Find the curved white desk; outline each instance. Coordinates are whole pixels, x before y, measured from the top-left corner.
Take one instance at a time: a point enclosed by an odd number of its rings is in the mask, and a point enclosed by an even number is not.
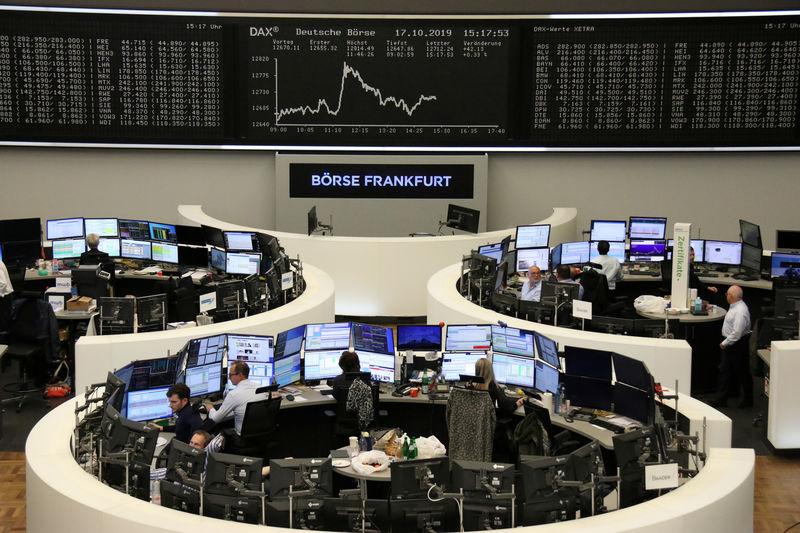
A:
[[[460,274],[460,265],[454,264],[441,270],[432,276],[428,283],[428,306],[427,315],[429,323],[443,322],[447,324],[495,324],[500,320],[512,327],[536,331],[564,345],[597,349],[614,352],[641,360],[645,363],[656,381],[672,390],[678,380],[678,391],[688,398],[691,390],[691,346],[684,340],[615,335],[562,328],[532,322],[504,315],[481,307],[465,299],[455,287]],[[700,444],[700,448],[731,447],[731,419],[705,404],[692,400],[703,407],[694,409],[690,419],[690,433],[706,434],[706,440]],[[704,420],[707,427],[703,432]]]
[[[79,339],[75,347],[75,390],[79,395],[89,384],[105,382],[108,371],[125,365],[135,360],[167,356],[167,352],[174,355],[189,339],[226,333],[273,335],[301,324],[335,321],[334,308],[334,283],[327,274],[314,266],[304,263],[304,275],[307,287],[299,298],[282,306],[253,316],[206,326],[155,332],[102,336],[84,336]]]
[[[470,235],[423,237],[380,237],[310,236],[235,225],[207,216],[200,205],[180,205],[177,210],[185,223],[209,225],[225,230],[258,231],[274,235],[292,258],[299,255],[303,263],[307,261],[325,270],[333,279],[336,286],[336,314],[354,316],[421,316],[425,314],[426,299],[425,284],[432,274],[482,245],[498,242],[508,235],[514,235],[515,228]],[[552,216],[536,224],[551,224],[550,242],[571,241],[575,239],[577,210],[573,208],[554,208]]]
[[[208,531],[243,533],[274,532],[289,533],[287,529],[226,522],[163,508],[125,495],[103,484],[82,470],[71,455],[70,444],[74,422],[75,399],[60,406],[44,417],[30,432],[26,445],[27,529],[29,533],[57,531],[64,533],[83,533],[88,530],[120,533]],[[517,529],[513,531],[558,532],[575,531],[577,524],[582,532],[591,533],[627,532],[664,533],[711,531],[748,532],[753,528],[754,452],[748,449],[726,449],[714,448],[705,467],[695,478],[677,490],[651,501],[619,511],[584,519],[579,522],[567,522]]]

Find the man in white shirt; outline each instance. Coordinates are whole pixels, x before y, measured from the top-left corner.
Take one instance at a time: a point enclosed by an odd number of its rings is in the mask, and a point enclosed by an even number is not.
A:
[[[615,258],[607,255],[610,249],[610,245],[607,241],[603,240],[598,242],[598,253],[600,254],[591,261],[601,266],[600,272],[606,276],[609,291],[615,291],[616,287],[616,282],[622,280],[624,276],[619,261]]]
[[[721,349],[717,393],[716,398],[711,402],[713,406],[724,407],[729,396],[736,395],[741,384],[743,394],[738,407],[751,407],[753,403],[753,386],[749,366],[749,343],[751,327],[749,309],[743,301],[743,289],[735,285],[728,288],[726,298],[730,306],[723,322],[722,331],[723,340],[719,345]]]
[[[541,271],[539,267],[534,265],[529,268],[528,275],[528,281],[522,285],[521,299],[529,301],[540,301],[542,285],[541,281]]]
[[[14,290],[6,267],[4,263],[0,260],[0,331],[5,331],[8,325],[8,321],[10,316]]]
[[[228,393],[219,408],[215,409],[212,404],[206,403],[206,409],[209,417],[216,425],[233,417],[236,435],[240,435],[247,404],[257,399],[255,392],[259,387],[258,383],[249,380],[249,367],[244,361],[235,361],[229,366],[228,377],[235,388]]]

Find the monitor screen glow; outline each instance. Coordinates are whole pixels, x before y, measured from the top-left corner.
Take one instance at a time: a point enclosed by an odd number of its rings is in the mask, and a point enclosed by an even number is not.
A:
[[[100,237],[118,237],[118,220],[114,218],[92,219],[88,218],[84,220],[85,233],[87,236],[92,233],[96,234]]]
[[[667,219],[662,217],[635,217],[631,216],[629,220],[629,239],[664,239],[665,235]]]
[[[556,393],[558,389],[559,379],[559,370],[541,361],[537,360],[535,363],[535,388],[542,392]]]
[[[447,329],[445,349],[448,351],[466,351],[479,350],[488,351],[491,347],[491,325],[448,325]]]
[[[517,226],[515,244],[515,248],[532,248],[549,247],[550,224],[543,225],[533,225]]]
[[[535,363],[535,359],[527,357],[509,355],[498,353],[494,353],[492,363],[496,381],[502,384],[534,388]]]
[[[257,251],[258,247],[258,242],[255,233],[249,232],[225,232],[223,233],[226,245],[226,249],[238,251]]]
[[[475,376],[475,365],[478,360],[486,357],[485,353],[448,352],[442,354],[442,375],[445,381],[459,381],[461,374],[466,375]]]
[[[99,238],[98,250],[107,253],[111,257],[120,257],[120,239],[116,238]]]
[[[527,249],[516,249],[516,272],[527,272],[531,266],[536,265],[544,272],[549,270],[549,248],[531,248]]]
[[[241,253],[225,252],[225,271],[230,274],[250,275],[259,273],[260,263],[260,254],[256,253]]]
[[[705,245],[705,263],[729,265],[739,265],[741,261],[741,242],[723,241],[716,241],[706,240]]]
[[[321,351],[306,351],[304,355],[304,380],[317,380],[330,379],[342,373],[341,367],[337,366],[343,350],[325,350]],[[362,361],[362,368],[364,366]]]
[[[169,244],[161,242],[153,242],[151,245],[151,252],[153,261],[175,264],[178,264],[178,246],[173,244]]]
[[[86,246],[85,241],[82,237],[78,239],[67,239],[55,241],[52,241],[52,249],[53,259],[65,259],[78,257],[86,251]]]
[[[783,253],[773,252],[771,256],[771,266],[770,273],[772,277],[785,277],[800,278],[800,254]]]
[[[75,238],[76,237],[84,237],[84,220],[81,216],[76,218],[62,219],[47,220],[47,240]]]
[[[533,334],[532,332],[510,327],[504,327],[497,325],[492,325],[492,348],[493,352],[502,352],[508,354],[521,355],[531,357],[535,357]]]
[[[175,225],[152,222],[149,222],[149,237],[151,240],[169,242],[177,244],[177,234]]]
[[[120,256],[126,258],[144,260],[151,260],[151,242],[125,239],[121,239],[120,248]]]
[[[350,337],[351,323],[347,322],[341,323],[307,324],[305,332],[305,350],[347,350],[350,346]]]
[[[666,241],[662,240],[630,240],[629,260],[632,262],[656,262],[665,260],[666,256]]]
[[[577,242],[566,242],[561,244],[561,253],[560,264],[565,264],[570,265],[586,263],[590,260],[590,241],[579,241]]]
[[[390,383],[394,382],[395,370],[395,358],[394,354],[390,354],[362,351],[357,351],[360,363],[360,371],[371,373],[371,380]]]
[[[626,249],[625,242],[609,242],[610,248],[607,256],[616,258],[620,262],[622,263],[626,261]],[[598,247],[598,241],[590,241],[590,262],[599,256]]]
[[[493,258],[499,263],[501,261],[503,253],[503,247],[502,243],[497,243],[481,246],[477,249],[479,254]]]
[[[170,387],[159,387],[159,388],[127,392],[127,407],[126,418],[139,422],[148,421],[172,416],[172,410],[169,404],[169,400],[166,395]]]
[[[591,220],[591,233],[590,240],[595,241],[605,240],[610,242],[615,241],[626,241],[626,228],[627,224],[626,221],[604,220]]]

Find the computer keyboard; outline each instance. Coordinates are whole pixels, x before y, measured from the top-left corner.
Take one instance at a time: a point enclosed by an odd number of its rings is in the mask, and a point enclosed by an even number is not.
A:
[[[624,432],[624,428],[613,424],[602,418],[596,417],[589,420],[590,423],[592,424],[611,431],[618,434]]]
[[[701,277],[713,278],[717,278],[720,277],[720,274],[718,273],[705,272],[703,273],[702,273],[697,274]]]

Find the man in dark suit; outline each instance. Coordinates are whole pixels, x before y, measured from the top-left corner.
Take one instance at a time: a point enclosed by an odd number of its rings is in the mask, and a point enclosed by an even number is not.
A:
[[[103,271],[108,272],[111,277],[111,282],[113,283],[115,276],[114,263],[108,253],[98,250],[100,240],[98,235],[94,233],[87,234],[86,240],[88,251],[81,254],[79,263],[82,265],[101,265]]]

